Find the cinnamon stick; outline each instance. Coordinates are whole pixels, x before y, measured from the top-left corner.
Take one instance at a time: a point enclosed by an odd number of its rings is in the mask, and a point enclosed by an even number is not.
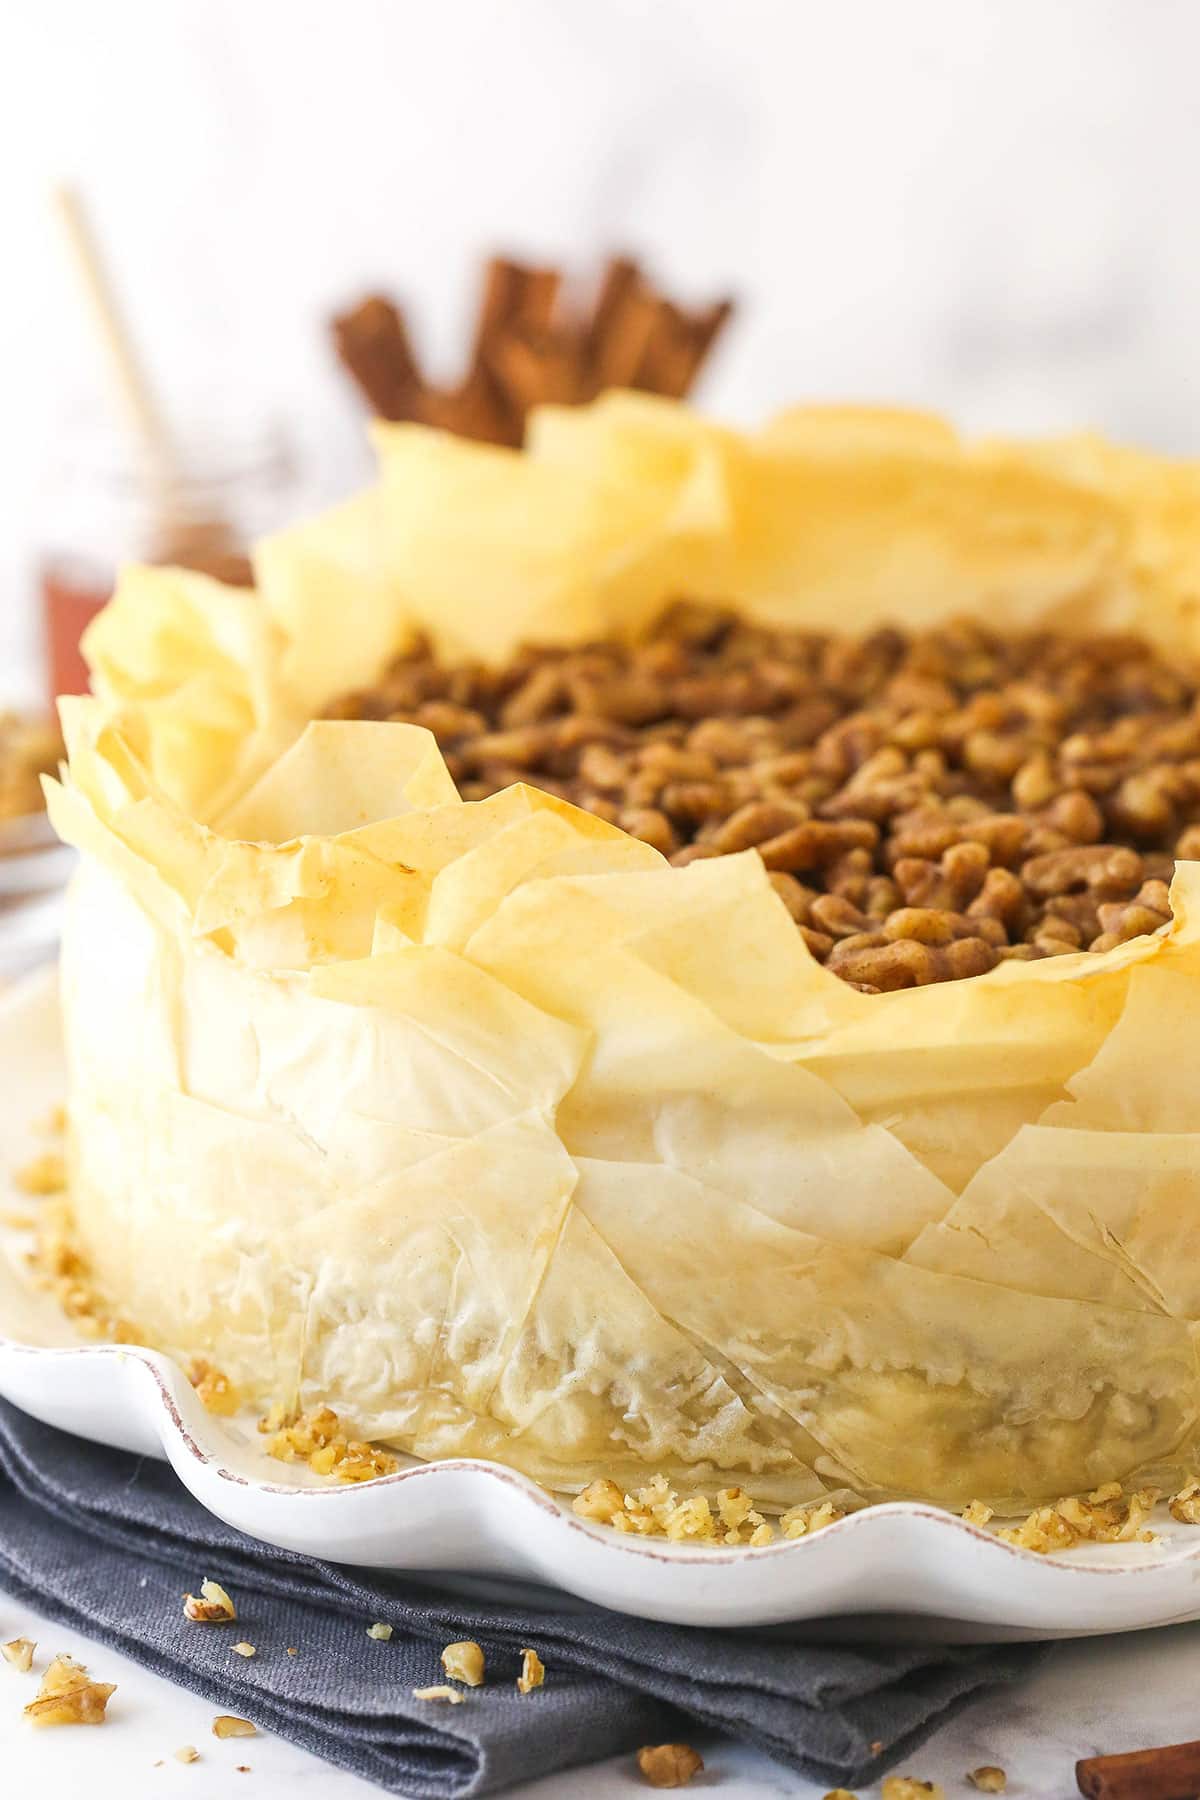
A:
[[[1076,1776],[1079,1792],[1090,1800],[1195,1800],[1200,1793],[1200,1740],[1118,1755],[1083,1759],[1076,1764]]]

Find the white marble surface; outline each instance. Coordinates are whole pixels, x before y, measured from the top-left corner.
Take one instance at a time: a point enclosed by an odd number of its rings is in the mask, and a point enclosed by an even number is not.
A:
[[[387,0],[190,0],[44,0],[7,9],[0,67],[0,184],[7,279],[0,286],[0,695],[29,677],[35,655],[30,563],[49,525],[42,480],[85,400],[103,400],[104,377],[47,220],[47,184],[68,176],[84,187],[155,379],[181,412],[196,393],[231,388],[309,428],[336,483],[353,479],[362,454],[356,409],[333,366],[323,325],[332,310],[376,283],[408,299],[423,348],[443,371],[462,359],[478,258],[501,246],[589,270],[613,246],[633,247],[683,296],[736,290],[742,306],[704,389],[714,411],[749,419],[796,397],[887,398],[950,409],[974,428],[1047,430],[1085,423],[1172,449],[1200,447],[1195,319],[1200,308],[1200,250],[1192,225],[1200,124],[1194,93],[1200,9],[1186,0],[905,0],[602,0],[443,0],[424,6]]]
[[[0,1665],[0,1742],[4,1794],[87,1795],[89,1800],[229,1800],[229,1796],[275,1800],[298,1793],[328,1800],[363,1800],[373,1789],[274,1737],[219,1741],[210,1736],[213,1707],[117,1655],[47,1622],[0,1595],[0,1640],[21,1632],[39,1640],[39,1666],[47,1653],[64,1648],[88,1663],[98,1677],[118,1683],[105,1728],[32,1732],[17,1715],[34,1680]],[[1075,1759],[1196,1737],[1196,1690],[1200,1664],[1200,1625],[1064,1644],[1024,1686],[983,1699],[940,1732],[900,1770],[944,1783],[948,1800],[972,1793],[964,1773],[984,1762],[1006,1768],[1012,1800],[1063,1800],[1075,1791]],[[706,1760],[706,1774],[688,1791],[720,1793],[722,1800],[767,1800],[767,1796],[820,1800],[826,1790],[731,1742],[694,1737]],[[628,1757],[509,1791],[516,1800],[610,1800],[647,1791]],[[184,1767],[173,1759],[172,1751],[190,1742],[201,1750],[201,1761]],[[249,1764],[249,1775],[235,1775],[237,1764]]]

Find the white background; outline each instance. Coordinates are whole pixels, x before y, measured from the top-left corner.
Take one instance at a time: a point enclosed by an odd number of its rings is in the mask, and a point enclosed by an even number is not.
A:
[[[104,386],[45,213],[47,184],[67,176],[84,188],[159,383],[185,414],[193,394],[237,389],[252,406],[278,406],[310,442],[315,485],[324,493],[353,484],[363,469],[356,410],[330,360],[323,323],[333,309],[379,283],[409,300],[431,359],[445,369],[463,344],[479,256],[500,247],[591,269],[615,246],[645,253],[666,284],[698,299],[732,288],[743,304],[703,396],[713,410],[748,420],[798,396],[891,398],[947,408],[972,427],[1045,429],[1083,422],[1169,449],[1200,449],[1197,383],[1200,6],[1176,0],[526,0],[7,0],[0,24],[0,694],[32,679],[31,560],[47,529],[38,495],[53,448]]]

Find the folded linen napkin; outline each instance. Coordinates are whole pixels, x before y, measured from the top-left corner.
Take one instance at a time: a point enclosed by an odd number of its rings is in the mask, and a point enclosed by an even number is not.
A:
[[[238,1714],[395,1794],[457,1800],[650,1743],[683,1739],[700,1727],[731,1733],[829,1786],[860,1783],[914,1747],[974,1693],[1025,1674],[1039,1653],[1026,1647],[960,1648],[813,1645],[800,1626],[792,1632],[717,1631],[665,1626],[582,1605],[550,1590],[457,1587],[450,1579],[384,1575],[317,1562],[258,1543],[225,1525],[194,1501],[165,1464],[112,1451],[48,1428],[0,1402],[0,1589]],[[439,1652],[448,1641],[475,1638],[485,1650],[489,1680],[457,1706],[415,1700],[411,1690],[443,1681]],[[238,1625],[206,1628],[184,1620],[181,1595],[207,1577],[221,1582],[238,1603]],[[545,1686],[521,1696],[514,1683],[526,1644],[537,1649],[547,1669]],[[256,1644],[253,1660],[230,1656],[231,1631]],[[376,1620],[393,1625],[390,1641],[369,1639],[365,1627]]]

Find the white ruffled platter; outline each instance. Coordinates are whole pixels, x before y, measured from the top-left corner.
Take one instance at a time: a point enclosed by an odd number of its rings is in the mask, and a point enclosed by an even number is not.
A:
[[[412,1466],[360,1486],[337,1486],[266,1457],[252,1419],[221,1420],[205,1412],[182,1370],[162,1353],[84,1341],[24,1272],[25,1236],[10,1224],[0,1231],[0,1395],[36,1417],[85,1438],[168,1460],[193,1496],[221,1518],[264,1542],[351,1565],[537,1582],[629,1614],[686,1624],[734,1627],[813,1621],[835,1635],[911,1635],[960,1641],[1118,1632],[1200,1618],[1200,1530],[1155,1520],[1162,1541],[1152,1545],[1082,1546],[1060,1556],[1034,1557],[936,1507],[912,1503],[873,1506],[808,1538],[752,1550],[687,1546],[623,1536],[584,1521],[528,1479],[497,1464],[461,1459]],[[44,968],[0,996],[0,1193],[14,1170],[48,1144],[37,1128],[65,1093],[54,971]]]

